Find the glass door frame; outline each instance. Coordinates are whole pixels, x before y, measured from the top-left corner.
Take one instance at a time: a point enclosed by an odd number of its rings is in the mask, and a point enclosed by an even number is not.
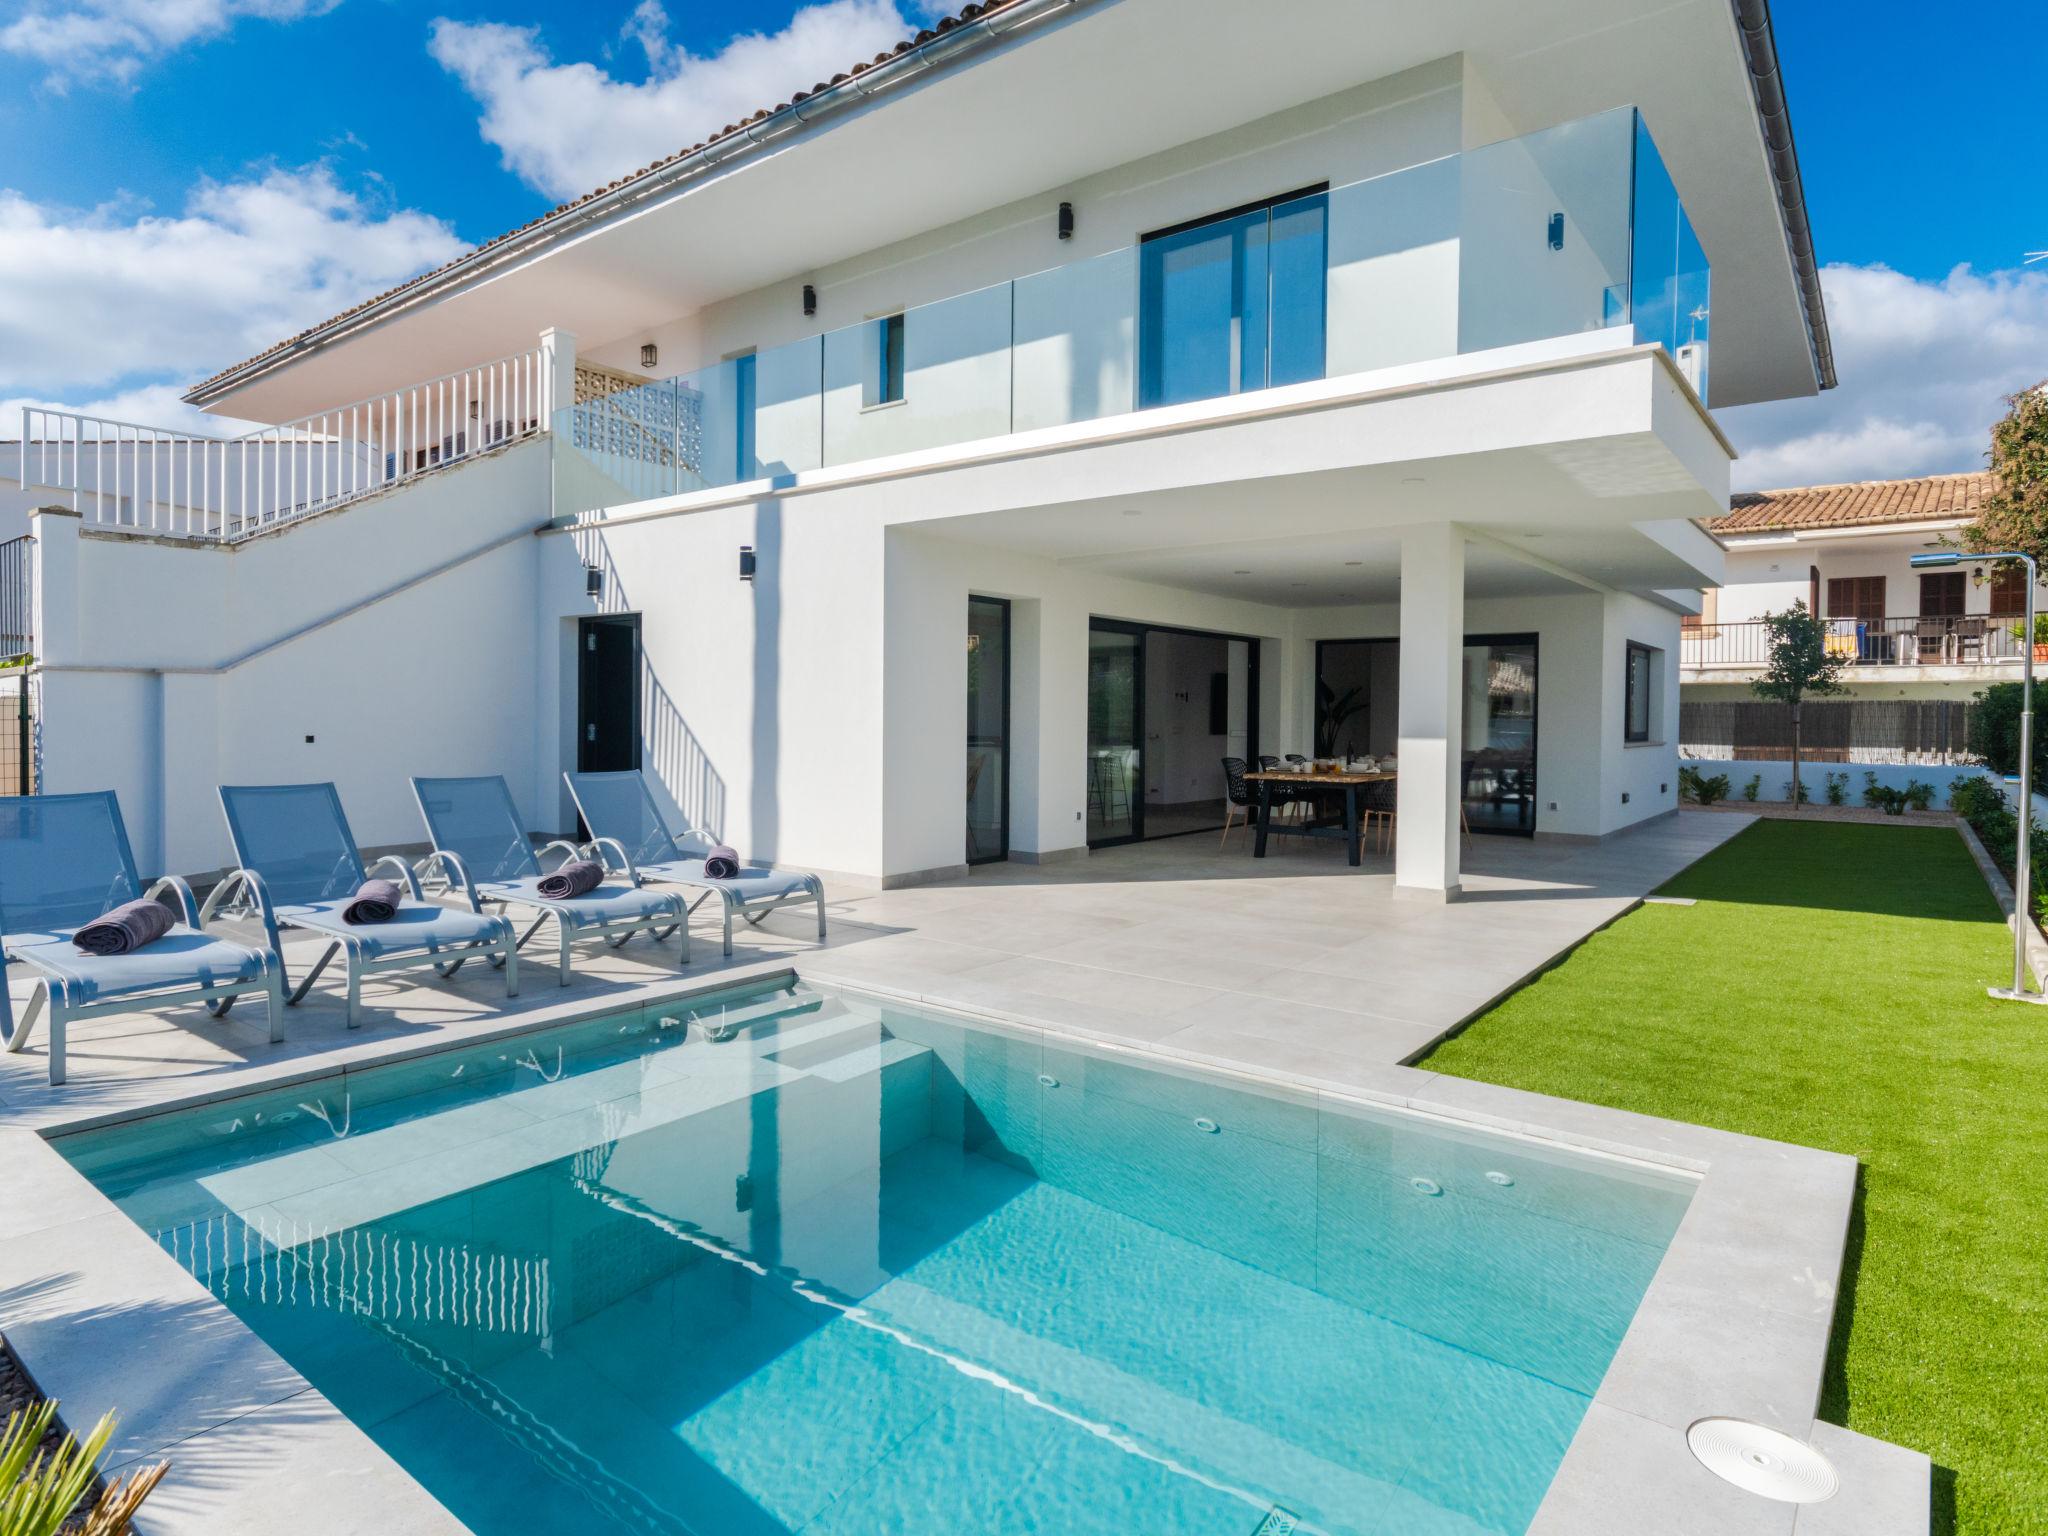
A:
[[[969,608],[978,603],[998,607],[1001,617],[1001,767],[998,832],[995,848],[968,856],[966,863],[972,866],[1006,861],[1010,855],[1011,813],[1012,662],[1011,657],[1013,613],[1010,599],[969,592],[968,597]],[[973,746],[973,721],[970,716],[966,743],[970,753]]]
[[[1540,746],[1541,688],[1540,636],[1534,631],[1465,633],[1461,639],[1461,649],[1501,645],[1528,646],[1536,663],[1536,705],[1531,721],[1530,744],[1532,782],[1530,789],[1532,809],[1528,829],[1475,825],[1470,829],[1474,835],[1495,835],[1533,838],[1540,803],[1535,792],[1541,780],[1536,778]],[[1314,653],[1314,680],[1319,682],[1324,673],[1324,647],[1334,645],[1393,644],[1397,651],[1403,640],[1396,635],[1339,636],[1317,639]],[[1461,791],[1458,804],[1464,805],[1463,786],[1464,759],[1469,750],[1461,740]]]
[[[1261,693],[1260,684],[1260,640],[1257,636],[1168,624],[1151,624],[1089,615],[1089,634],[1100,631],[1134,637],[1137,642],[1136,671],[1133,706],[1135,743],[1138,759],[1130,811],[1131,833],[1113,838],[1085,841],[1089,849],[1117,847],[1148,840],[1144,828],[1144,788],[1148,769],[1144,701],[1149,657],[1149,634],[1175,634],[1231,642],[1243,642],[1247,647],[1247,708],[1246,761],[1255,767],[1258,759]],[[1211,827],[1165,834],[1161,837],[1200,835],[1217,830]],[[1084,676],[1084,718],[1087,680]]]

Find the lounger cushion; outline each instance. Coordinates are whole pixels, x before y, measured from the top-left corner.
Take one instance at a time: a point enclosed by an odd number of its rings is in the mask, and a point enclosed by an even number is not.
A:
[[[537,877],[515,881],[479,883],[478,894],[485,901],[501,901],[565,910],[581,923],[591,924],[662,918],[675,921],[674,896],[615,883],[602,884],[583,896],[553,901],[539,895]]]
[[[713,879],[705,876],[703,860],[689,859],[639,866],[638,871],[643,878],[664,882],[684,884],[725,892],[729,900],[750,903],[794,895],[811,895],[812,886],[808,876],[777,872],[761,867],[741,867],[733,878]]]
[[[94,956],[78,952],[68,934],[11,934],[6,941],[7,954],[39,971],[64,980],[73,1006],[89,1006],[100,1001],[160,990],[245,983],[261,977],[265,958],[259,951],[209,935],[176,923],[163,937],[126,955]]]
[[[356,941],[366,958],[373,960],[413,952],[440,954],[498,940],[503,936],[503,918],[406,899],[388,922],[369,925],[347,924],[341,916],[353,896],[320,902],[285,905],[275,908],[279,922]]]

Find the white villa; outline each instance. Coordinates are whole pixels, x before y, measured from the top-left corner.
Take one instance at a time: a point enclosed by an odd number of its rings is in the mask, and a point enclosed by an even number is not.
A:
[[[761,858],[862,887],[920,883],[982,860],[1061,861],[1109,844],[1223,825],[1224,757],[1373,752],[1398,762],[1397,889],[1435,901],[1460,893],[1461,808],[1474,834],[1593,840],[1675,810],[1682,625],[1730,575],[1702,521],[1727,512],[1730,449],[1709,408],[1811,394],[1834,381],[1796,160],[1762,5],[1581,0],[1562,6],[1009,0],[983,6],[206,380],[192,402],[275,430],[218,442],[37,411],[23,425],[24,483],[53,488],[31,519],[43,786],[118,789],[144,868],[200,872],[231,862],[213,786],[334,778],[366,844],[417,840],[405,774],[505,773],[534,832],[572,830],[564,769],[645,766],[681,816]]]

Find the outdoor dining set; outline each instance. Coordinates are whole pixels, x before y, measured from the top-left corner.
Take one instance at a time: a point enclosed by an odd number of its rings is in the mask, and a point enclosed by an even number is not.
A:
[[[534,848],[502,776],[411,778],[430,852],[412,864],[395,854],[365,861],[332,783],[220,787],[219,795],[236,864],[199,903],[186,880],[169,875],[144,888],[112,790],[0,800],[0,965],[26,966],[34,984],[21,1018],[0,984],[0,1038],[11,1053],[22,1050],[39,1015],[47,1011],[50,1083],[64,1082],[67,1023],[140,1008],[200,1000],[217,1019],[245,992],[266,994],[271,1042],[283,1040],[284,1008],[298,1004],[336,956],[343,958],[347,1026],[359,1027],[364,976],[427,966],[446,980],[472,960],[503,971],[507,996],[517,995],[519,951],[550,921],[555,924],[561,985],[571,982],[574,943],[597,939],[616,949],[640,932],[657,944],[679,934],[680,961],[689,961],[688,917],[715,897],[722,917],[723,953],[731,955],[734,916],[754,925],[784,905],[814,905],[820,941],[826,936],[824,892],[818,877],[751,865],[700,832],[673,833],[641,772],[564,774],[587,837]],[[280,935],[293,928],[327,941],[321,956],[292,987]],[[260,946],[221,937],[216,923],[246,917],[261,926]]]

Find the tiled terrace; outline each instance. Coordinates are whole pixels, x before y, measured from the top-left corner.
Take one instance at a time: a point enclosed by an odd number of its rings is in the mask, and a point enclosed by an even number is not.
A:
[[[618,952],[583,946],[574,982],[562,988],[545,943],[522,957],[520,997],[506,1000],[500,975],[476,964],[445,984],[423,971],[369,978],[364,985],[364,1028],[344,1029],[335,969],[287,1017],[287,1041],[269,1045],[261,999],[246,998],[219,1024],[194,1007],[73,1024],[67,1084],[50,1090],[41,1026],[26,1052],[0,1056],[0,1124],[36,1126],[210,1093],[229,1093],[353,1060],[451,1043],[483,1027],[526,1026],[631,1006],[680,987],[796,966],[804,975],[1027,1020],[1036,1024],[1256,1069],[1348,1082],[1362,1069],[1403,1063],[1749,822],[1741,816],[1683,813],[1589,846],[1475,837],[1467,847],[1466,899],[1446,906],[1395,899],[1385,855],[1350,870],[1335,845],[1288,846],[1254,861],[1241,831],[1223,849],[1206,833],[1112,850],[1058,865],[985,865],[960,881],[882,892],[830,889],[830,942],[820,950],[806,909],[774,915],[758,929],[740,929],[731,961],[720,957],[716,930],[700,922],[690,966],[678,965],[676,941],[657,947],[637,938]],[[295,979],[319,956],[319,940],[288,934],[287,955]]]

